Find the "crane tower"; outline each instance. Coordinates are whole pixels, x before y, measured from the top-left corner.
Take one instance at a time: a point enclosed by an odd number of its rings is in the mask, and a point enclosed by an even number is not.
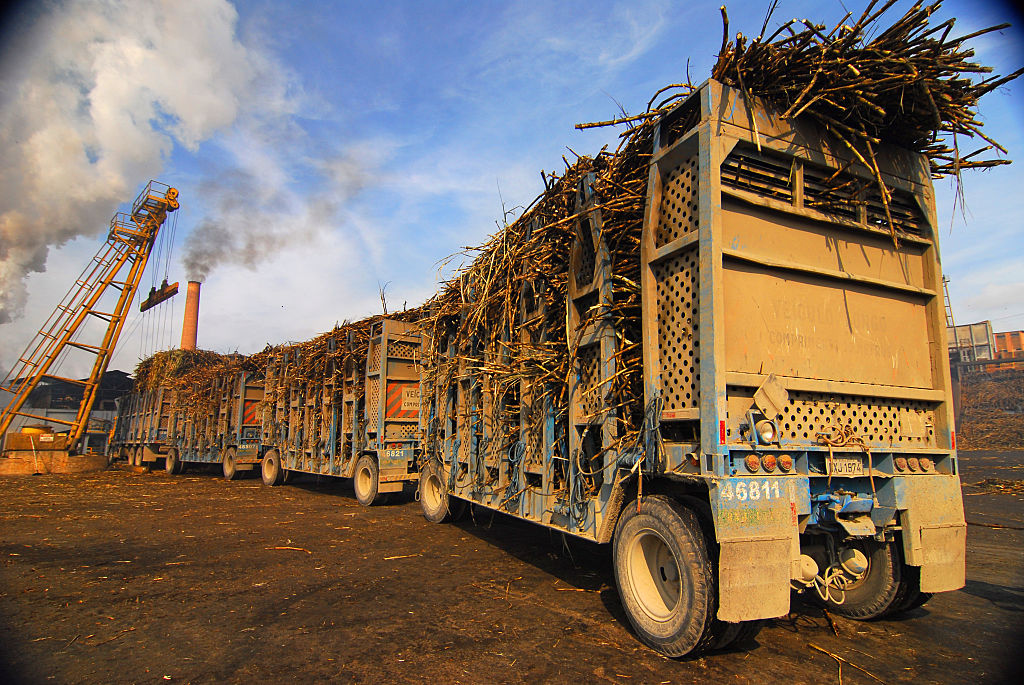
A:
[[[168,215],[179,207],[177,189],[156,181],[150,181],[133,203],[130,213],[119,212],[114,215],[105,241],[32,340],[0,385],[0,389],[12,393],[0,417],[0,435],[5,437],[5,449],[10,448],[6,434],[17,416],[67,426],[66,450],[73,455],[86,429],[92,406],[159,232]],[[25,409],[26,400],[42,379],[62,381],[82,387],[82,398],[75,418],[71,420],[35,415]],[[89,376],[82,381],[58,375],[59,363],[71,349],[94,356]],[[109,290],[117,293],[116,297],[102,298]],[[89,324],[98,320],[100,325]]]

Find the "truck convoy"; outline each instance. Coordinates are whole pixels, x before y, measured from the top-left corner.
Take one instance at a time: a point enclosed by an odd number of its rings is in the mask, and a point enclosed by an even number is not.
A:
[[[758,621],[787,614],[792,590],[815,593],[834,612],[857,620],[881,617],[924,604],[932,593],[959,589],[965,582],[965,524],[957,467],[933,191],[926,157],[887,145],[875,149],[878,170],[869,169],[821,126],[778,110],[711,79],[662,114],[643,123],[618,152],[583,158],[550,184],[541,198],[421,309],[342,326],[310,343],[272,349],[248,359],[251,374],[235,370],[206,404],[184,404],[185,391],[168,384],[122,403],[118,435],[125,452],[175,471],[184,463],[220,460],[227,478],[258,463],[265,484],[276,485],[292,472],[353,478],[357,499],[367,506],[413,482],[429,521],[453,519],[470,503],[609,546],[622,605],[641,641],[671,657],[724,647],[757,630]]]

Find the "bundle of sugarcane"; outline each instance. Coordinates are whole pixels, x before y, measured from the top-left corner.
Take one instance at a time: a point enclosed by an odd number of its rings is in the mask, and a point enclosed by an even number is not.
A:
[[[258,362],[264,367],[274,366],[277,382],[270,386],[264,398],[264,403],[276,402],[292,386],[310,386],[321,387],[336,383],[348,362],[360,365],[365,365],[372,325],[383,319],[385,315],[374,315],[354,322],[346,322],[310,340],[266,349],[259,354]],[[388,318],[409,321],[419,320],[421,310],[417,308],[389,314]]]
[[[208,373],[224,363],[225,355],[205,350],[186,350],[176,349],[156,353],[138,364],[134,373],[135,391],[140,392],[150,392],[162,385],[170,387],[180,384],[185,376],[191,373]]]
[[[181,356],[185,359],[201,359],[203,363],[183,364],[179,365],[175,373],[163,377],[159,384],[165,388],[174,392],[176,404],[192,416],[207,414],[216,404],[217,392],[227,380],[240,371],[254,372],[258,371],[251,358],[238,354],[220,354],[208,351],[192,351],[174,350],[156,355]]]
[[[506,393],[512,399],[520,382],[527,382],[533,389],[535,401],[550,399],[561,421],[567,414],[569,381],[578,353],[579,339],[566,335],[567,274],[578,225],[577,189],[584,177],[590,175],[594,195],[602,217],[601,233],[612,259],[613,305],[602,312],[595,307],[583,314],[580,330],[598,316],[610,316],[618,336],[617,371],[607,389],[605,410],[615,412],[621,441],[635,439],[642,413],[642,363],[640,326],[639,249],[645,203],[652,128],[647,119],[629,129],[615,153],[604,149],[594,157],[578,156],[560,175],[544,174],[546,189],[518,219],[481,246],[467,249],[463,254],[476,254],[475,259],[444,284],[442,291],[428,303],[425,324],[432,346],[428,351],[425,382],[439,388],[471,375],[489,385],[499,401]],[[505,425],[503,443],[517,440],[516,428]],[[533,314],[524,316],[521,301],[527,291]],[[667,103],[648,111],[662,112]]]
[[[954,19],[930,27],[928,20],[941,6],[941,0],[927,5],[919,1],[889,27],[881,26],[882,17],[898,0],[872,0],[857,20],[849,24],[850,12],[832,30],[806,19],[787,21],[768,37],[764,35],[778,0],[773,0],[760,34],[749,42],[741,32],[731,41],[726,7],[721,7],[724,25],[722,47],[711,76],[740,90],[744,97],[757,96],[777,108],[786,117],[804,117],[816,121],[870,171],[878,187],[891,231],[897,233],[889,210],[890,189],[884,183],[875,157],[879,145],[891,144],[927,155],[933,176],[956,175],[966,168],[986,168],[1009,163],[1008,159],[982,155],[1007,152],[1003,146],[984,133],[976,112],[980,97],[1020,76],[1024,69],[972,81],[971,74],[991,74],[993,68],[973,63],[974,51],[964,46],[968,40],[1008,27],[1005,23],[951,39]],[[960,149],[965,139],[979,138],[985,144],[969,153]]]

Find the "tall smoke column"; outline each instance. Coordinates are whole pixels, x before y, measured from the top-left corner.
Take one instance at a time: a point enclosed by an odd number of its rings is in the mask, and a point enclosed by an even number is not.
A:
[[[180,347],[183,350],[195,350],[197,345],[198,321],[200,294],[200,282],[196,281],[189,281],[187,287],[186,300]]]

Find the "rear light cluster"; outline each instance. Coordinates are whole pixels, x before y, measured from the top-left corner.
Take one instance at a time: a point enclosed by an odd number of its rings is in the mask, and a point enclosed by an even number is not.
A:
[[[791,471],[793,467],[793,461],[791,456],[787,454],[781,454],[779,455],[769,454],[759,457],[755,454],[749,454],[744,461],[746,467],[749,472],[754,473],[761,471],[768,473],[774,472],[777,469],[783,473],[787,473]]]
[[[894,461],[895,469],[900,472],[930,472],[934,470],[934,461],[927,457],[923,457],[919,458],[915,457],[906,458],[902,457],[897,457]]]

